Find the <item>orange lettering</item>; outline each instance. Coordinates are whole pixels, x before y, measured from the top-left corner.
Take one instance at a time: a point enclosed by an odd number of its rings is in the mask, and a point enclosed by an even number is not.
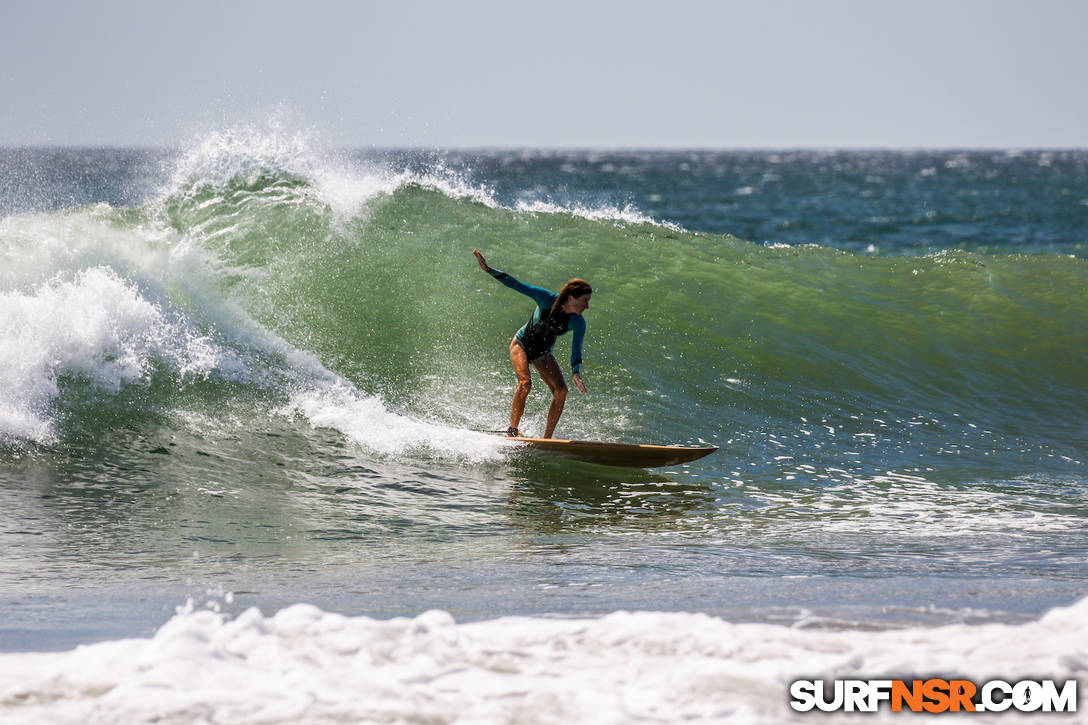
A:
[[[903,680],[893,681],[891,696],[891,706],[893,711],[898,712],[902,711],[904,701],[911,711],[917,712],[921,710],[923,706],[922,689],[921,690],[922,681],[918,680],[914,680],[909,688]]]
[[[975,706],[972,700],[976,692],[976,686],[971,682],[967,680],[953,680],[949,682],[950,700],[950,707],[951,711],[958,712],[961,708],[965,711],[972,712],[976,710]]]
[[[941,713],[949,710],[949,684],[946,680],[940,679],[931,679],[924,682],[922,690],[924,695],[929,701],[923,704],[925,711],[932,713]]]

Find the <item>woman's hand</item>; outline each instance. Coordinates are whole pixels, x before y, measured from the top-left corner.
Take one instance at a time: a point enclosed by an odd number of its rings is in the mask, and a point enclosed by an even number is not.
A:
[[[584,394],[588,391],[579,373],[575,372],[572,377],[572,380],[579,391]]]
[[[490,274],[491,273],[491,269],[487,264],[482,254],[478,249],[474,249],[473,252],[482,270]]]

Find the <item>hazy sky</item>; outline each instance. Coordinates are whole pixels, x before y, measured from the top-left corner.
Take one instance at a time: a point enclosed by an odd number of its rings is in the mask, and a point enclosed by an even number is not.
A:
[[[0,144],[146,145],[183,144],[205,133],[279,116],[290,127],[339,146],[522,147],[1088,147],[1088,2],[1080,0],[865,0],[738,2],[535,0],[337,2],[276,0],[94,1],[0,0]]]

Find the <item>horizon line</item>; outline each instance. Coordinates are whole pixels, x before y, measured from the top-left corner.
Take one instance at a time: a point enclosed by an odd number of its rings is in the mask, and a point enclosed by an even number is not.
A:
[[[403,152],[407,151],[492,153],[501,152],[624,153],[662,152],[667,153],[718,152],[755,152],[778,153],[803,152],[853,152],[858,151],[881,152],[1015,152],[1088,151],[1088,146],[1011,145],[1007,146],[933,145],[902,146],[880,145],[848,145],[714,146],[701,145],[685,146],[648,146],[633,145],[603,146],[575,145],[383,145],[376,144],[355,146],[331,144],[318,148],[339,151]],[[0,143],[0,150],[118,150],[172,152],[187,148],[191,144],[183,143],[174,144],[58,143]]]

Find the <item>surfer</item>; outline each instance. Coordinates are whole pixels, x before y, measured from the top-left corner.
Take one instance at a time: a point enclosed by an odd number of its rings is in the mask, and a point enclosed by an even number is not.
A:
[[[473,253],[482,269],[504,285],[533,299],[537,306],[527,323],[516,332],[510,343],[509,353],[517,378],[517,384],[511,408],[507,437],[520,437],[519,425],[531,387],[530,362],[551,390],[553,398],[548,414],[544,438],[551,438],[562,413],[568,389],[563,373],[552,352],[552,346],[558,336],[573,330],[571,365],[573,382],[580,392],[586,393],[586,387],[580,375],[583,342],[586,326],[582,313],[589,308],[592,287],[584,280],[575,277],[568,281],[558,293],[520,282],[509,274],[489,267],[479,249],[474,249]]]

